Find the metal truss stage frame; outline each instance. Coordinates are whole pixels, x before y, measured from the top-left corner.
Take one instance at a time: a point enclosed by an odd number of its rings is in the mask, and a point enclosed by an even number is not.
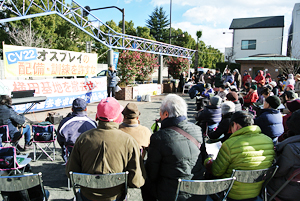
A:
[[[151,40],[129,35],[118,33],[111,28],[90,12],[73,0],[72,3],[72,7],[68,6],[62,2],[57,0],[23,0],[23,4],[18,6],[15,0],[0,0],[0,11],[2,10],[9,9],[15,16],[13,17],[1,19],[0,23],[3,23],[31,18],[56,14],[75,26],[106,46],[111,49],[118,49],[145,52],[162,55],[180,57],[191,59],[195,52],[194,50]],[[34,14],[29,14],[30,9],[34,7],[37,8],[38,12]],[[106,26],[108,31],[105,34],[99,27],[103,25]],[[83,17],[83,12],[89,13],[89,17]],[[25,2],[29,3],[28,7]]]

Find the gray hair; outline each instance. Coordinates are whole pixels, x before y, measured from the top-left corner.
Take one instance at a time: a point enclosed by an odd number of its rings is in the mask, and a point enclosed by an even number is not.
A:
[[[164,113],[166,110],[169,114],[169,117],[176,117],[183,116],[187,117],[187,105],[184,99],[177,95],[173,94],[168,94],[162,102],[160,109],[161,113]]]

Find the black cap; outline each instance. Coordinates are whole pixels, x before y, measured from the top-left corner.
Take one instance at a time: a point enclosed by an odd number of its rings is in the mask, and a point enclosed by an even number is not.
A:
[[[270,96],[265,99],[265,100],[273,109],[277,109],[281,103],[280,99],[276,96]]]

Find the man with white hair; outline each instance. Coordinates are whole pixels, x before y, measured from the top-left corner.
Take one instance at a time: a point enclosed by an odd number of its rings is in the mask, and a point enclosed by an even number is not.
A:
[[[150,139],[150,143],[148,153],[148,158],[146,163],[147,179],[144,187],[142,188],[144,201],[154,201],[158,200],[163,201],[174,201],[178,182],[177,181],[178,178],[185,179],[204,179],[204,175],[205,169],[202,162],[206,156],[205,145],[202,145],[202,135],[201,128],[187,121],[187,104],[182,98],[174,94],[169,94],[163,101],[160,108],[161,125],[161,129],[153,134]],[[206,200],[206,196],[193,196],[189,194],[179,194],[179,200]]]

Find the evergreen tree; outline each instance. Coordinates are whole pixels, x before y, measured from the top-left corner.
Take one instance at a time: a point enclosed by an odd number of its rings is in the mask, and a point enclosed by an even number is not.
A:
[[[176,31],[173,27],[171,30],[171,34],[172,36],[176,36],[178,37],[173,37],[171,41],[171,44],[174,45],[191,49],[195,46],[196,42],[194,38],[192,38],[192,37],[188,32],[184,32],[180,29],[178,28]],[[168,39],[164,42],[168,43],[169,41],[169,39]]]
[[[136,36],[137,32],[135,27],[134,29],[134,24],[132,20],[128,21],[130,22],[125,21],[125,34],[129,35]],[[122,29],[123,25],[122,20],[120,21],[118,26]]]
[[[223,55],[220,51],[220,50],[214,48],[209,45],[207,47],[206,45],[201,39],[198,44],[198,49],[199,61],[198,66],[208,68],[216,68],[216,64],[220,62],[223,62]],[[193,59],[193,65],[194,63],[195,56],[194,54],[192,61]]]
[[[169,16],[166,16],[165,12],[162,7],[156,7],[154,11],[153,11],[151,15],[149,15],[150,19],[146,20],[146,25],[150,30],[150,34],[158,41],[164,42],[164,41],[168,39],[168,30],[166,29],[169,25],[169,20],[166,18]]]
[[[151,35],[150,34],[150,29],[148,27],[144,26],[145,27],[138,26],[137,29],[137,36],[143,38],[153,40],[155,40],[153,36]]]

